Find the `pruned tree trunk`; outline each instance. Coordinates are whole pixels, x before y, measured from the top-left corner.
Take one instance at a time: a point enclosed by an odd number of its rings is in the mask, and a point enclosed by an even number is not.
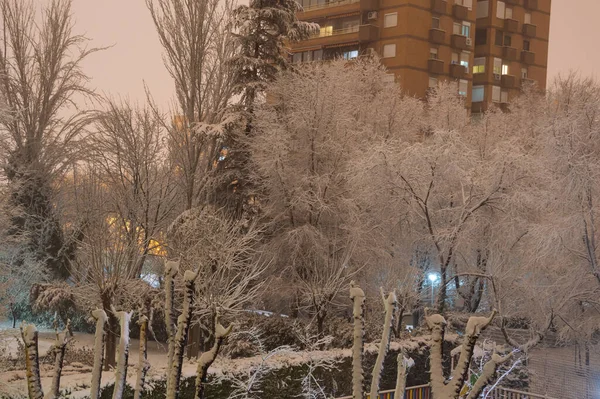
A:
[[[26,367],[26,374],[29,399],[43,399],[44,396],[41,384],[38,347],[38,332],[36,328],[33,324],[24,324],[21,328],[21,335],[25,345]]]
[[[363,384],[364,378],[362,366],[363,348],[364,344],[363,340],[364,330],[364,319],[363,314],[365,298],[364,291],[352,281],[350,284],[350,298],[353,302],[353,322],[354,320],[353,335],[352,362],[352,395],[353,399],[363,399]]]
[[[407,375],[414,362],[411,358],[407,358],[403,349],[397,356],[397,362],[398,366],[397,371],[397,377],[394,398],[403,399],[405,394],[406,385],[406,381]]]
[[[70,320],[67,320],[67,323],[63,332],[56,334],[56,341],[52,349],[55,353],[54,369],[51,388],[45,398],[48,399],[55,399],[59,397],[60,393],[60,381],[62,373],[63,365],[67,344],[72,336]]]
[[[173,308],[174,304],[174,298],[175,284],[174,279],[178,272],[179,268],[179,262],[169,261],[165,263],[165,322],[168,341],[168,364],[171,364],[173,355],[172,351],[174,347],[173,342],[175,333],[174,326],[175,325]]]
[[[215,338],[214,343],[211,349],[200,356],[198,363],[195,390],[195,399],[204,399],[204,392],[209,368],[215,360],[220,350],[223,341],[231,332],[233,324],[231,324],[226,328],[219,323],[220,315],[218,311],[215,314],[214,318]]]
[[[444,398],[444,390],[445,386],[444,381],[444,377],[442,363],[443,343],[446,324],[444,317],[438,314],[434,314],[425,318],[427,326],[431,333],[430,356],[430,374],[431,386],[433,397],[441,399]]]
[[[147,333],[149,322],[148,318],[145,316],[141,316],[137,323],[140,325],[139,348],[139,354],[138,359],[136,383],[134,395],[134,399],[140,399],[144,388],[146,374],[150,367],[150,364],[147,359]]]
[[[370,398],[378,398],[380,381],[385,357],[389,349],[391,335],[391,331],[394,315],[396,308],[397,300],[395,292],[390,292],[386,300],[384,293],[383,288],[380,288],[383,303],[385,310],[385,315],[382,336],[376,361],[373,369],[370,393]]]
[[[192,316],[192,304],[195,292],[195,283],[198,273],[187,270],[184,275],[184,279],[185,285],[182,312],[177,321],[177,332],[172,342],[172,359],[169,364],[169,372],[167,380],[167,388],[166,399],[176,399],[178,395],[185,346]]]
[[[104,326],[107,320],[107,316],[105,311],[101,309],[92,310],[92,315],[96,320],[96,324],[94,346],[94,360],[92,372],[92,376],[90,394],[90,399],[98,399],[100,395],[100,389],[104,356],[104,347],[105,341]]]
[[[494,309],[490,317],[475,317],[473,316],[469,318],[461,347],[461,351],[459,359],[455,368],[449,385],[453,395],[459,396],[465,381],[467,377],[474,349],[481,332],[492,322],[497,312]]]
[[[128,357],[130,340],[129,333],[129,329],[132,312],[119,311],[116,315],[119,319],[120,327],[120,340],[118,348],[117,365],[115,372],[115,381],[112,399],[121,399],[122,397],[126,382]]]
[[[493,354],[491,359],[484,365],[482,374],[481,374],[472,388],[466,399],[475,399],[479,398],[483,391],[490,382],[495,377],[497,369],[499,365],[505,362],[512,357],[512,352],[506,356],[502,357],[497,354]]]

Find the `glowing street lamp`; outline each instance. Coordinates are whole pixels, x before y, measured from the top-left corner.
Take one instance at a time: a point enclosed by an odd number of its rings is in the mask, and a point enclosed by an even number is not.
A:
[[[431,304],[433,307],[434,301],[434,285],[437,281],[439,277],[437,273],[429,273],[428,276],[429,282],[430,280],[431,290]]]

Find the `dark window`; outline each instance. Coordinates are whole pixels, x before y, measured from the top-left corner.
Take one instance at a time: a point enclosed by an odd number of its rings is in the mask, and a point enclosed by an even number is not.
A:
[[[504,46],[511,47],[512,43],[512,37],[509,35],[505,35],[504,38]]]
[[[440,19],[436,17],[433,17],[432,20],[432,28],[435,29],[440,29]]]
[[[478,45],[483,45],[487,44],[487,29],[478,29],[476,30],[475,39],[475,44]]]
[[[497,30],[496,32],[495,41],[495,45],[500,46],[504,45],[503,44],[503,36],[504,36],[502,31]]]
[[[526,51],[530,51],[530,41],[526,40],[524,40],[523,45],[523,49]]]

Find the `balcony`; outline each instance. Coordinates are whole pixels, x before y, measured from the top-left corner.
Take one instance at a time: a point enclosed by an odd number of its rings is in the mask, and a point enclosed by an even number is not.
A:
[[[455,19],[462,20],[467,20],[468,18],[468,12],[469,12],[468,8],[462,5],[457,4],[453,4],[453,15]]]
[[[467,73],[466,68],[465,66],[458,64],[451,64],[450,67],[450,76],[454,78],[461,79],[465,77]]]
[[[361,11],[369,11],[378,10],[379,8],[379,0],[360,0],[360,7]]]
[[[482,85],[486,83],[487,79],[487,74],[485,73],[475,73],[477,74],[473,74],[473,85]]]
[[[504,46],[503,49],[503,58],[512,61],[517,61],[518,59],[518,54],[517,49],[512,47]]]
[[[519,31],[519,23],[517,20],[511,19],[505,19],[504,27],[506,31],[514,33],[518,33]]]
[[[444,72],[444,63],[442,60],[436,59],[429,59],[428,62],[428,68],[430,73],[435,74],[443,74]]]
[[[538,8],[538,0],[525,0],[524,3],[524,7],[531,10],[537,10]]]
[[[502,75],[501,80],[501,85],[503,88],[512,89],[516,87],[516,77],[512,75]]]
[[[527,78],[522,78],[521,81],[521,87],[524,88],[524,87],[536,85],[537,82],[535,80]]]
[[[451,37],[451,46],[455,48],[462,49],[466,49],[470,47],[467,44],[467,37],[462,35],[453,34]]]
[[[523,50],[521,53],[521,62],[526,64],[530,64],[530,65],[535,63],[535,53],[528,51]]]
[[[369,42],[377,40],[379,37],[378,27],[373,25],[360,25],[359,29],[358,38],[359,42]]]
[[[331,1],[319,4],[315,4],[304,8],[303,12],[298,13],[298,19],[303,20],[321,18],[330,15],[335,12],[335,14],[342,14],[361,11],[362,1],[370,1],[368,0],[340,0],[338,1]]]
[[[432,28],[429,32],[429,38],[430,42],[438,44],[444,44],[445,42],[445,31],[440,29],[436,29]]]
[[[536,25],[528,24],[524,24],[523,27],[523,35],[529,37],[536,37],[537,29]]]
[[[358,43],[360,26],[356,25],[348,28],[327,31],[323,30],[313,35],[306,41],[297,44],[293,44],[292,47],[299,45],[304,46],[318,46],[349,43]]]
[[[444,14],[446,14],[447,6],[447,1],[443,0],[431,0],[431,9],[433,13]]]

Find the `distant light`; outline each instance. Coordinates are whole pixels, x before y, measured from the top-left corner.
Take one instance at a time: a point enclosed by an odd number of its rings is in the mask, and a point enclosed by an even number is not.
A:
[[[428,275],[428,279],[433,283],[435,283],[438,279],[438,275],[435,273],[429,273]]]

